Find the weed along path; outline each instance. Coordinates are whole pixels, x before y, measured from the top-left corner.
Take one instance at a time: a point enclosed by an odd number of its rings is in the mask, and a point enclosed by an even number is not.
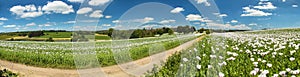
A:
[[[195,43],[196,43],[206,36],[207,35],[205,35],[200,36],[200,37],[180,45],[180,46],[174,48],[160,53],[156,54],[140,59],[130,62],[122,64],[104,67],[98,68],[89,69],[81,70],[80,71],[87,71],[85,72],[80,72],[80,74],[78,73],[79,71],[77,70],[58,69],[48,68],[44,68],[29,66],[22,64],[15,63],[7,61],[1,60],[0,61],[0,66],[1,69],[6,68],[16,73],[19,73],[21,77],[77,77],[87,75],[91,75],[95,73],[98,73],[102,71],[109,77],[126,77],[143,76],[144,73],[146,73],[146,71],[152,69],[154,64],[160,65],[162,61],[168,60],[167,59],[167,58],[178,51],[180,51],[186,49],[190,47]]]

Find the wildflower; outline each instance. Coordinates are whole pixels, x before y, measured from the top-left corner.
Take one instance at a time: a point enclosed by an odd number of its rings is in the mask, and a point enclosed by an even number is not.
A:
[[[296,58],[292,57],[291,56],[290,61],[294,61],[295,59]]]
[[[198,56],[196,56],[196,59],[200,60],[202,59]]]
[[[292,70],[289,68],[287,68],[286,71],[289,72]]]
[[[257,73],[257,71],[253,70],[249,73],[252,75],[256,75]]]
[[[268,67],[272,67],[272,64],[268,63],[267,65]]]
[[[209,70],[211,68],[213,67],[210,65],[208,65]]]
[[[231,58],[227,58],[226,60],[235,60],[235,58],[233,57],[229,57]]]
[[[187,58],[183,58],[183,61],[186,62],[189,60]]]
[[[266,60],[262,60],[262,63],[268,62]]]
[[[250,58],[251,62],[252,61],[256,60],[254,58]]]
[[[201,65],[196,65],[197,70],[198,69],[201,69]]]
[[[286,71],[280,71],[279,74],[283,76],[286,74]]]
[[[224,73],[220,72],[219,73],[219,77],[224,77],[225,76]]]
[[[273,77],[279,77],[279,75],[278,74],[274,74]]]

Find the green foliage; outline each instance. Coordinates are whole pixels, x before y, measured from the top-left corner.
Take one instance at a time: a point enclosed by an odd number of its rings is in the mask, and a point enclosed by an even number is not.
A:
[[[50,37],[45,41],[48,42],[54,42],[53,38],[51,37]]]

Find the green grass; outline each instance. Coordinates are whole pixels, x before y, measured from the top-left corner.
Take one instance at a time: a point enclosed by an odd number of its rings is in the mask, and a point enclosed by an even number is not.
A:
[[[44,32],[45,35],[44,36],[36,37],[37,38],[51,38],[49,37],[56,38],[71,38],[72,32]]]
[[[0,40],[6,40],[7,38],[16,37],[14,36],[4,35],[0,35]]]
[[[110,40],[111,38],[110,37],[105,35],[101,36],[97,36],[96,34],[95,39],[96,40]]]

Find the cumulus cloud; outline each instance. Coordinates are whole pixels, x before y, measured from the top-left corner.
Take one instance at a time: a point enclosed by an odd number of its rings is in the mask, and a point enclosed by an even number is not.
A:
[[[95,10],[94,12],[89,15],[89,17],[96,18],[100,18],[104,16],[105,15],[103,15],[101,10]]]
[[[96,6],[103,5],[109,2],[111,0],[91,0],[87,3],[92,6]]]
[[[227,17],[227,14],[219,14],[220,17]]]
[[[255,23],[250,23],[249,26],[257,26],[259,24]]]
[[[1,21],[5,21],[9,19],[2,17],[0,19]]]
[[[111,18],[112,18],[112,16],[105,16],[105,18],[108,18],[106,19]]]
[[[93,9],[89,7],[85,7],[80,9],[77,11],[77,14],[85,14],[91,12]]]
[[[201,22],[205,21],[204,18],[201,18],[203,17],[197,14],[190,14],[186,16],[186,20],[191,21],[203,21]]]
[[[69,0],[67,1],[77,3],[81,3],[85,0]]]
[[[24,6],[18,5],[16,6],[12,6],[14,7],[10,8],[10,11],[14,14],[15,14],[21,18],[32,18],[37,17],[43,15],[43,12],[41,11],[41,7],[38,7],[38,10],[35,5],[26,5]]]
[[[175,23],[177,21],[175,20],[163,20],[158,23],[163,24]]]
[[[13,28],[17,26],[15,25],[6,25],[2,27],[6,28]]]
[[[269,16],[273,14],[271,13],[269,13],[258,10],[254,9],[252,9],[249,7],[243,7],[244,11],[245,14],[241,14],[241,16]]]
[[[102,24],[102,26],[111,26],[111,24]]]
[[[222,24],[211,22],[210,23],[206,23],[208,27],[210,27],[220,29],[231,29],[244,30],[249,30],[252,29],[244,24],[233,25],[229,24]]]
[[[199,4],[205,4],[205,6],[210,6],[211,4],[206,0],[197,0],[195,1]]]
[[[282,0],[282,2],[286,2],[286,0]]]
[[[77,22],[75,21],[66,21],[68,22],[64,22],[64,24],[73,24]]]
[[[14,6],[11,8],[10,9],[11,12],[16,15],[20,17],[21,18],[31,18],[38,17],[44,14],[45,13],[49,14],[54,13],[68,14],[74,12],[72,5],[68,5],[65,3],[61,1],[52,1],[54,2],[49,2],[45,5],[42,8],[41,6],[35,7],[37,6],[30,4],[32,5],[28,5],[22,6],[20,5]]]
[[[150,17],[144,17],[146,18],[137,19],[123,20],[117,20],[111,21],[114,23],[146,23],[150,22],[154,20],[154,18]]]
[[[111,22],[115,23],[119,23],[121,21],[119,20],[115,20]]]
[[[44,11],[46,12],[44,13],[51,14],[53,11],[53,13],[57,13],[66,14],[73,13],[74,12],[73,7],[72,5],[69,5],[65,3],[62,1],[55,1],[51,2],[48,2],[46,6],[45,4],[42,9]]]
[[[239,21],[235,20],[232,20],[231,23],[237,23]]]
[[[31,23],[26,24],[26,26],[33,26],[37,25],[33,22]]]
[[[270,2],[260,2],[258,3],[261,5],[252,7],[258,9],[262,9],[269,10],[269,9],[272,10],[278,8],[275,6]]]
[[[175,8],[169,12],[173,13],[179,13],[185,10],[183,9],[185,8],[177,7]]]
[[[297,5],[292,5],[292,7],[297,8],[299,6]]]

